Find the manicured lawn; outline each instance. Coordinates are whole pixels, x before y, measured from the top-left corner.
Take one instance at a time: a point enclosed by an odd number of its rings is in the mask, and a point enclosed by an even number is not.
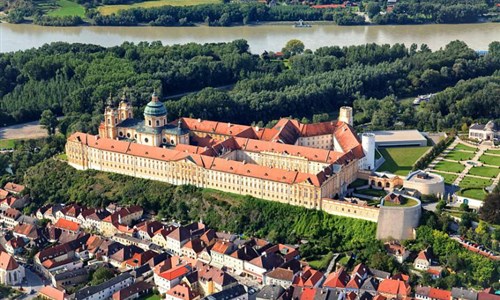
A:
[[[385,162],[376,171],[385,171],[396,174],[401,175],[407,175],[411,171],[413,164],[431,147],[399,147],[397,148],[379,148],[379,150],[384,158],[385,158]]]
[[[383,206],[394,207],[411,207],[417,205],[418,203],[416,200],[408,198],[405,197],[406,201],[406,202],[400,204],[392,203],[394,202],[384,201],[384,202]]]
[[[356,188],[361,186],[368,185],[368,180],[358,179],[357,179],[348,186],[351,188]]]
[[[477,151],[477,148],[468,146],[469,145],[462,144],[460,143],[456,145],[454,149],[457,150],[462,150],[473,151],[473,152]]]
[[[489,149],[485,152],[487,153],[496,154],[500,155],[500,149]]]
[[[346,266],[348,265],[351,258],[349,257],[351,256],[347,256],[347,255],[343,257],[337,262],[339,265]]]
[[[446,171],[451,172],[458,173],[462,172],[465,168],[466,167],[457,162],[440,161],[434,168],[435,170],[440,171]]]
[[[461,189],[458,193],[458,195],[465,197],[471,198],[479,200],[484,200],[487,194],[486,193],[482,188],[468,188],[466,189]]]
[[[473,158],[475,154],[470,152],[456,151],[451,151],[444,157],[447,159],[454,160],[458,161],[469,160]]]
[[[482,179],[465,176],[459,185],[461,189],[458,194],[465,197],[475,198],[473,199],[483,200],[487,195],[483,188],[488,186],[492,184],[492,180]]]
[[[75,1],[65,0],[45,0],[37,2],[37,6],[49,16],[61,17],[66,16],[78,16],[84,19],[85,15],[85,10],[83,6],[79,4]]]
[[[354,193],[370,196],[375,197],[381,197],[387,195],[387,194],[384,190],[372,189],[361,189],[363,190],[358,190]]]
[[[485,187],[491,185],[492,181],[493,180],[477,178],[466,176],[462,179],[462,180],[459,185],[461,188],[476,187]]]
[[[221,1],[215,0],[159,0],[155,1],[147,1],[130,4],[110,5],[105,5],[98,8],[99,12],[104,15],[107,15],[118,12],[119,10],[123,10],[127,9],[140,7],[144,8],[164,6],[170,5],[173,6],[190,6],[195,5],[206,4],[221,3]]]
[[[14,148],[15,144],[14,140],[10,139],[3,139],[5,140],[0,140],[0,149],[10,149]]]
[[[500,166],[500,158],[499,156],[495,156],[491,155],[483,154],[480,158],[479,160],[484,163],[491,165]]]
[[[469,170],[468,174],[486,177],[493,178],[495,178],[498,174],[500,171],[500,169],[496,168],[481,166],[483,167],[474,167]]]
[[[446,184],[450,184],[451,185],[455,181],[458,176],[458,175],[449,174],[445,173],[441,173],[437,172],[435,172],[443,177]]]
[[[328,266],[330,262],[333,257],[333,252],[332,254],[331,252],[326,255],[325,255],[320,258],[321,259],[308,261],[309,265],[313,268],[319,270],[325,270]]]

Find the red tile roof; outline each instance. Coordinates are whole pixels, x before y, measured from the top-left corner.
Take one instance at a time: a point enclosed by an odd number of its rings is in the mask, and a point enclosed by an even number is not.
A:
[[[345,288],[347,284],[349,281],[349,276],[346,271],[342,268],[341,268],[335,272],[330,274],[325,281],[324,285],[325,287],[336,288]]]
[[[25,187],[24,185],[21,185],[10,182],[9,182],[5,184],[4,189],[10,192],[17,193],[22,193],[20,192],[24,191]]]
[[[4,199],[8,196],[9,192],[5,190],[0,188],[0,200]]]
[[[378,289],[378,292],[392,295],[409,296],[410,292],[410,287],[406,282],[398,280],[390,279],[386,279],[381,282]]]
[[[180,277],[184,276],[190,272],[190,269],[185,265],[180,265],[182,266],[177,266],[170,269],[166,271],[159,274],[162,277],[170,281]]]
[[[59,228],[65,230],[76,232],[80,230],[80,226],[78,223],[68,220],[60,218],[59,218],[55,224],[54,223],[54,227]]]
[[[192,291],[191,289],[188,285],[184,284],[179,284],[172,288],[173,289],[168,290],[166,294],[171,296],[171,297],[183,300],[191,300],[197,297],[199,295]]]
[[[8,253],[3,251],[0,251],[0,269],[6,270],[8,271],[17,269],[19,266],[15,259]]]
[[[293,280],[293,284],[298,286],[305,287],[314,287],[321,281],[323,277],[323,273],[320,272],[309,267],[305,267],[307,268],[298,276]]]
[[[430,289],[428,297],[429,297],[432,299],[447,300],[451,299],[451,291],[443,290],[436,288],[430,288]]]
[[[47,298],[51,300],[64,300],[65,296],[66,296],[65,292],[57,289],[51,286],[45,286],[39,290],[38,294],[42,296],[43,298]]]

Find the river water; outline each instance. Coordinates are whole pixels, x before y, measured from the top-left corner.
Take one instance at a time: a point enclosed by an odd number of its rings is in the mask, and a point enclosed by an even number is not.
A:
[[[487,50],[488,44],[493,41],[500,41],[500,23],[429,25],[369,26],[343,26],[316,24],[309,28],[295,28],[291,25],[281,24],[277,25],[271,24],[252,26],[224,27],[208,27],[204,26],[192,27],[47,27],[25,24],[19,25],[2,23],[0,27],[0,52],[7,52],[41,46],[46,43],[57,41],[89,43],[110,46],[119,45],[125,41],[135,42],[144,41],[161,41],[165,44],[183,44],[191,42],[203,43],[210,42],[224,42],[242,38],[248,40],[252,53],[260,53],[265,50],[279,51],[289,39],[298,39],[304,42],[306,48],[315,49],[322,46],[337,45],[341,46],[374,43],[385,44],[404,43],[408,46],[412,43],[420,44],[424,43],[434,50],[438,49],[453,40],[463,40],[472,48],[476,50]]]

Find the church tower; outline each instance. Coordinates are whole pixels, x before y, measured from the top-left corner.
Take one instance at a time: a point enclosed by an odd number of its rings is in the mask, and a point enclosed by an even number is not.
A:
[[[133,111],[132,106],[127,99],[125,92],[124,92],[118,107],[118,117],[119,121],[123,121],[127,119],[132,119],[133,117]]]
[[[109,99],[108,97],[107,105],[105,109],[104,118],[104,133],[103,137],[114,139],[116,139],[117,135],[117,130],[116,125],[119,123],[118,114],[117,110],[112,107],[112,97],[110,93]]]

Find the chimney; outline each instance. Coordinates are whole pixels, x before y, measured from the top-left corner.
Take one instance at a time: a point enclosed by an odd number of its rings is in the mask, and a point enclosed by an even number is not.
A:
[[[201,122],[201,118],[198,118],[197,121],[199,124]]]
[[[231,123],[229,121],[228,123],[228,127],[231,127]]]

